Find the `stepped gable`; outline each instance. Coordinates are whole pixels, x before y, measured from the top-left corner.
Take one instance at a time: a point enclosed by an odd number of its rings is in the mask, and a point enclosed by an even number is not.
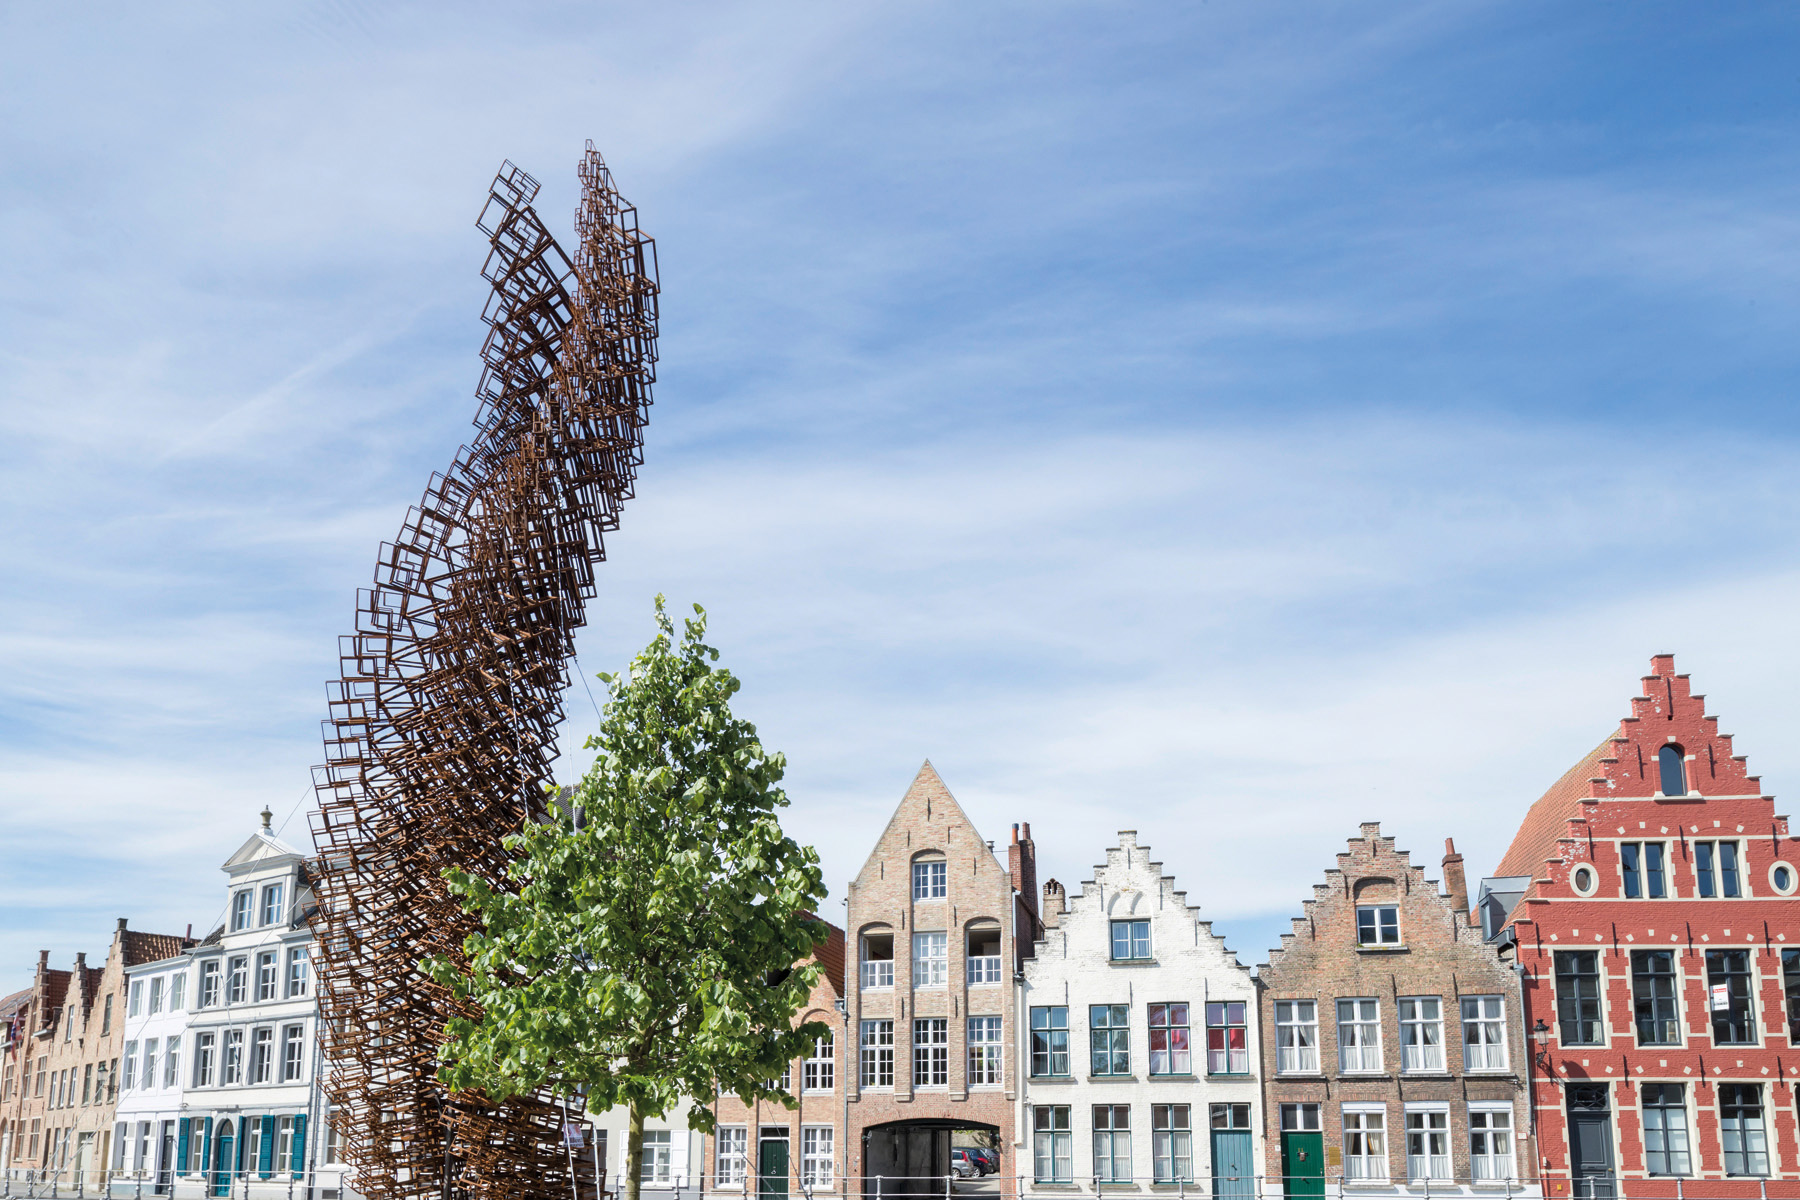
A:
[[[1559,845],[1574,835],[1570,820],[1585,821],[1594,802],[1661,798],[1657,756],[1662,747],[1673,742],[1686,754],[1688,793],[1706,796],[1760,795],[1760,776],[1749,775],[1745,756],[1733,753],[1732,735],[1718,732],[1718,718],[1705,713],[1704,695],[1691,693],[1689,675],[1675,673],[1673,654],[1658,654],[1651,658],[1651,673],[1641,678],[1641,693],[1630,700],[1631,713],[1622,719],[1617,730],[1573,767],[1532,806],[1495,872],[1499,876],[1543,877],[1545,864],[1563,860]]]
[[[1279,969],[1288,953],[1300,946],[1316,942],[1320,914],[1327,908],[1346,903],[1355,905],[1348,880],[1353,857],[1365,857],[1373,868],[1396,871],[1404,895],[1429,894],[1444,908],[1455,940],[1481,943],[1480,928],[1467,925],[1466,914],[1456,914],[1450,897],[1442,893],[1437,879],[1426,878],[1425,868],[1410,862],[1410,851],[1396,850],[1394,837],[1381,835],[1379,822],[1363,822],[1358,837],[1347,840],[1348,849],[1336,855],[1338,865],[1325,871],[1325,881],[1314,885],[1314,897],[1303,901],[1303,914],[1292,919],[1292,931],[1280,935],[1281,945],[1269,951],[1266,961],[1257,968],[1259,973]]]
[[[39,1030],[53,1029],[63,1009],[73,975],[73,971],[47,968],[43,970],[44,982],[41,1005],[39,1011]]]
[[[1164,873],[1162,862],[1148,860],[1150,848],[1137,842],[1137,830],[1118,830],[1116,845],[1106,850],[1107,862],[1093,866],[1093,878],[1084,881],[1075,896],[1067,900],[1067,912],[1072,912],[1091,896],[1097,906],[1104,910],[1110,876],[1131,874],[1129,859],[1133,851],[1144,854],[1148,870],[1158,881],[1161,900],[1166,904],[1183,910],[1203,934],[1211,938],[1230,965],[1243,968],[1235,953],[1226,945],[1224,937],[1213,932],[1211,920],[1200,917],[1201,907],[1188,903],[1186,890],[1175,887],[1175,875]],[[1050,936],[1059,927],[1040,924],[1034,942],[1034,956],[1042,953]],[[1046,886],[1056,884],[1052,879]]]

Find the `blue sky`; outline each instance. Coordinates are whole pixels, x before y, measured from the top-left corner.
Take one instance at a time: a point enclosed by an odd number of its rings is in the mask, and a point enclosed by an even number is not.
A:
[[[0,845],[0,992],[25,981],[38,949],[102,951],[114,916],[161,931],[217,921],[224,861],[268,804],[300,841],[335,646],[381,541],[470,430],[483,298],[475,218],[495,167],[509,157],[545,181],[539,209],[566,234],[584,138],[596,140],[660,248],[664,355],[639,495],[625,512],[579,652],[586,672],[614,669],[648,637],[651,596],[705,604],[747,714],[790,759],[791,829],[819,846],[836,896],[927,756],[990,838],[1031,821],[1045,874],[1078,885],[1119,828],[1136,828],[1249,964],[1259,961],[1358,821],[1375,819],[1430,864],[1453,835],[1475,875],[1493,866],[1528,803],[1615,724],[1654,652],[1673,650],[1779,801],[1800,769],[1788,672],[1796,650],[1800,197],[1800,11],[1789,5],[1021,4],[381,6],[326,2],[266,11],[227,6],[0,9]],[[564,743],[577,748],[596,720],[576,687]]]

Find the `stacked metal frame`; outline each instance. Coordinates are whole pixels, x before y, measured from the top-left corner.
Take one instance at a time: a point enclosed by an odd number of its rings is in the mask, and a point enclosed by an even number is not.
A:
[[[571,262],[531,207],[539,184],[509,162],[501,167],[477,225],[491,243],[482,276],[491,284],[475,437],[429,485],[394,542],[382,545],[373,588],[358,592],[355,633],[341,640],[341,679],[332,686],[313,831],[319,850],[318,970],[330,1099],[357,1189],[375,1199],[570,1196],[572,1163],[561,1147],[562,1111],[544,1094],[492,1105],[479,1096],[450,1095],[435,1077],[453,998],[418,969],[427,955],[459,959],[471,923],[440,875],[452,865],[502,884],[509,856],[500,839],[543,811],[570,660],[608,533],[633,490],[654,378],[659,292],[654,249],[591,142],[581,163],[576,255]]]

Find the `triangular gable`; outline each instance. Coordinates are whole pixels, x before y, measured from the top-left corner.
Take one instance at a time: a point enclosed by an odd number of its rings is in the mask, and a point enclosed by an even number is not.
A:
[[[305,857],[298,851],[272,835],[260,831],[255,833],[223,864],[221,869],[229,871],[263,860]]]
[[[883,857],[891,836],[899,829],[921,829],[938,823],[950,827],[960,825],[968,830],[977,844],[992,857],[978,831],[927,758],[916,774],[856,877],[860,881],[872,871]],[[929,848],[922,844],[914,844],[913,851]]]

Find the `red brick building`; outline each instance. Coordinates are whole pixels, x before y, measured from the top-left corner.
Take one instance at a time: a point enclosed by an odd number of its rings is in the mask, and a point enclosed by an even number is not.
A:
[[[1522,966],[1526,1014],[1543,1046],[1533,1054],[1532,1099],[1546,1196],[1800,1196],[1800,1141],[1796,1140],[1795,1077],[1800,1065],[1800,844],[1705,705],[1667,655],[1658,655],[1620,725],[1534,804],[1478,904],[1484,925]]]
[[[808,1055],[791,1063],[783,1086],[799,1103],[793,1110],[772,1101],[744,1102],[734,1095],[721,1096],[712,1106],[716,1131],[704,1139],[704,1191],[706,1195],[807,1195],[843,1189],[844,1068],[847,1051],[844,1030],[845,931],[827,923],[829,934],[813,955],[822,970],[805,1007],[795,1018],[795,1025],[820,1021],[834,1032],[817,1041]]]
[[[927,761],[921,768],[847,893],[847,925],[857,964],[846,971],[847,1031],[856,1041],[845,1053],[847,1189],[874,1195],[874,1177],[883,1177],[882,1194],[940,1194],[957,1138],[984,1137],[999,1145],[1002,1189],[1011,1195],[1015,1173],[1018,1039],[1013,1001],[1015,972],[1041,930],[1036,904],[1035,854],[1028,827],[1016,827],[1003,864]]]

